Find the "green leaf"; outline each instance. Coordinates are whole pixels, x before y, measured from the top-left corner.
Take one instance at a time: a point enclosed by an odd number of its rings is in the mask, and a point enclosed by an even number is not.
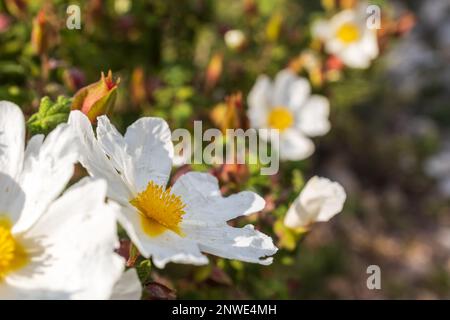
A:
[[[150,260],[147,259],[142,261],[136,266],[136,270],[139,278],[142,283],[146,284],[150,279],[151,272],[152,268],[152,265]]]

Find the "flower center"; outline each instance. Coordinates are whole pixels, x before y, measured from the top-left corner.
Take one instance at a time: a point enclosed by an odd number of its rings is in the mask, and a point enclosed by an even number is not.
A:
[[[11,232],[11,224],[9,220],[0,216],[0,283],[7,274],[20,268],[24,266],[28,261],[28,257],[23,247],[16,241]]]
[[[268,117],[268,122],[270,127],[282,131],[292,126],[294,120],[293,116],[291,112],[288,108],[281,106],[272,109]]]
[[[156,184],[152,181],[150,181],[146,189],[137,195],[134,199],[130,200],[130,203],[139,210],[143,229],[149,236],[156,236],[161,234],[167,230],[170,230],[182,236],[182,232],[180,228],[182,217],[185,213],[184,209],[186,205],[182,201],[180,197],[170,193],[170,188],[165,190],[163,187]]]
[[[339,40],[347,44],[357,41],[360,37],[360,32],[358,26],[353,23],[345,23],[339,27],[336,34]]]

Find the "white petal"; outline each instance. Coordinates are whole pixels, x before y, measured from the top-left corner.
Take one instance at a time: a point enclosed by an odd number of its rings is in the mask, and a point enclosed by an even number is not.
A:
[[[121,172],[121,177],[131,189],[135,186],[133,162],[132,158],[127,152],[126,142],[124,138],[110,122],[106,116],[101,116],[97,118],[98,123],[96,133],[97,131],[97,140],[99,145],[108,156],[108,157],[117,171]]]
[[[250,92],[247,99],[249,110],[247,114],[252,128],[264,128],[267,126],[267,122],[268,110],[271,106],[272,102],[271,96],[272,92],[272,85],[270,79],[264,75],[260,75],[257,80]]]
[[[129,200],[133,197],[132,189],[131,188],[116,170],[99,145],[94,135],[90,121],[85,115],[78,111],[71,111],[69,118],[69,123],[75,131],[78,141],[80,152],[79,161],[86,169],[90,175],[96,178],[102,178],[108,181],[108,197],[123,204],[127,204]]]
[[[222,197],[217,179],[210,174],[194,172],[189,172],[180,177],[172,188],[172,192],[180,196],[186,205],[182,223],[182,229],[188,239],[198,243],[202,251],[227,258],[262,264],[270,264],[272,259],[267,257],[273,255],[277,250],[273,244],[271,238],[257,231],[250,225],[243,228],[235,228],[228,226],[226,222],[237,217],[247,215],[262,210],[266,202],[258,195],[252,192],[245,191],[226,197]]]
[[[11,284],[3,280],[0,284],[0,299],[3,300],[45,300],[65,300],[70,299],[70,295],[66,292],[62,292],[54,291],[50,289],[39,289],[23,288],[15,284]],[[23,280],[25,282],[26,280],[26,276]]]
[[[338,54],[339,58],[343,61],[344,64],[352,68],[365,69],[369,67],[371,60],[369,56],[363,51],[361,45],[358,43],[354,43],[356,44],[349,45]]]
[[[173,193],[180,196],[186,205],[185,209],[186,213],[183,217],[183,220],[195,220],[199,221],[204,220],[212,220],[225,222],[240,216],[248,215],[262,210],[265,206],[265,200],[253,192],[245,191],[226,197],[222,197],[219,187],[218,180],[210,174],[197,172],[190,172],[179,177],[172,188]]]
[[[26,157],[24,163],[23,171],[20,177],[20,186],[26,196],[23,210],[19,220],[14,226],[14,230],[17,232],[25,230],[31,226],[47,209],[50,204],[60,195],[73,175],[74,167],[78,157],[78,153],[75,136],[70,126],[66,124],[61,124],[49,134],[41,146],[42,136],[31,140],[30,148],[27,148]]]
[[[207,264],[208,260],[199,250],[197,243],[187,238],[182,237],[171,231],[167,231],[158,236],[148,236],[142,228],[141,219],[136,209],[131,206],[127,208],[123,207],[118,217],[120,223],[127,233],[142,255],[147,258],[152,258],[154,265],[160,268],[164,268],[167,263],[171,262],[198,265]]]
[[[142,293],[142,286],[136,271],[136,269],[129,269],[123,273],[121,277],[118,282],[114,285],[113,292],[111,296],[110,300],[140,300]]]
[[[275,247],[271,238],[264,234],[254,229],[253,225],[247,225],[242,228],[235,228],[230,226],[225,223],[220,224],[216,223],[210,225],[206,225],[199,223],[198,225],[192,224],[184,226],[184,230],[189,238],[193,239],[198,242],[201,250],[205,252],[229,259],[235,259],[247,262],[256,263],[267,265],[271,264],[273,259],[271,256],[277,252],[277,248]]]
[[[373,59],[377,57],[379,53],[378,43],[377,38],[376,30],[367,30],[364,34],[361,40],[361,44],[363,52],[371,59]]]
[[[315,176],[308,181],[298,197],[291,206],[288,211],[284,221],[285,225],[292,228],[307,227],[314,222],[323,221],[327,221],[338,213],[342,211],[344,203],[346,198],[346,194],[342,186],[338,182],[333,182],[326,178],[322,178]]]
[[[125,135],[125,139],[127,146],[127,151],[132,157],[134,168],[135,181],[138,192],[143,191],[151,180],[160,185],[166,186],[170,175],[174,150],[171,138],[171,132],[167,122],[160,118],[145,117],[138,120],[128,127]]]
[[[297,129],[292,128],[286,130],[280,135],[279,148],[280,160],[290,160],[294,161],[306,159],[314,153],[315,147],[313,143],[310,139],[305,136]]]
[[[27,144],[25,152],[25,158],[24,162],[25,162],[24,166],[27,166],[27,161],[29,161],[38,155],[40,149],[43,143],[45,136],[42,134],[37,134],[30,138],[30,139]]]
[[[6,216],[14,223],[18,220],[21,214],[24,205],[25,199],[25,194],[20,187],[20,185],[15,181],[10,176],[0,172],[0,216]]]
[[[326,20],[321,19],[314,22],[313,23],[311,29],[312,36],[323,40],[329,39],[332,36],[329,24]]]
[[[330,54],[334,54],[340,57],[341,52],[346,48],[346,44],[342,43],[338,38],[334,37],[330,39],[325,43],[325,48],[326,52]]]
[[[298,126],[304,134],[311,137],[325,135],[330,129],[330,123],[328,119],[330,110],[328,98],[318,95],[312,95],[308,100],[304,106],[300,109],[298,119]]]
[[[104,200],[106,195],[106,183],[102,181],[91,181],[87,178],[68,189],[63,196],[54,202],[46,213],[26,233],[14,235],[25,243],[34,243],[34,251],[31,256],[32,262],[23,268],[9,275],[5,279],[7,284],[24,293],[20,297],[33,292],[33,299],[110,299],[115,283],[120,279],[124,266],[124,260],[113,251],[118,245],[116,225],[116,213],[118,206],[112,203],[106,204]],[[25,245],[29,250],[30,246]]]
[[[289,102],[287,106],[293,110],[294,111],[295,111],[301,108],[302,106],[307,100],[311,92],[311,87],[308,81],[304,78],[297,77],[297,78],[292,84],[290,88],[289,97]]]
[[[356,11],[349,9],[345,10],[343,10],[339,12],[332,17],[329,22],[330,24],[330,29],[333,30],[333,36],[335,36],[336,31],[344,24],[348,23],[357,24],[359,23],[358,18]]]
[[[293,72],[288,69],[284,69],[277,74],[275,78],[274,85],[272,103],[273,106],[289,106],[290,95],[292,86],[299,78]]]
[[[16,105],[7,101],[0,101],[0,171],[8,175],[14,179],[16,179],[22,169],[24,153],[25,131],[25,124],[23,114],[20,108]]]

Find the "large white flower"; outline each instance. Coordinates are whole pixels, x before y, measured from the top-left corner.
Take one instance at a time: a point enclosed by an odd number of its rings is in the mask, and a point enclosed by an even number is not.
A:
[[[370,66],[371,61],[378,56],[379,51],[378,46],[376,29],[369,29],[366,24],[367,16],[365,12],[367,6],[361,5],[357,8],[344,10],[336,14],[330,20],[320,20],[313,24],[312,29],[313,36],[321,40],[325,43],[325,49],[329,54],[333,54],[340,58],[344,64],[352,68],[366,68]]]
[[[37,135],[32,138],[24,151],[25,129],[24,118],[20,109],[14,104],[1,101],[0,106],[0,299],[110,299],[113,287],[120,277],[124,267],[124,260],[114,252],[117,242],[115,212],[119,206],[105,201],[107,187],[105,181],[92,181],[86,178],[69,188],[64,194],[60,196],[72,176],[78,155],[75,136],[68,125],[60,125],[45,138],[41,135]]]
[[[109,300],[140,300],[142,293],[142,289],[141,285],[136,269],[129,269],[123,273],[121,277],[115,284],[111,295]]]
[[[275,148],[279,148],[281,160],[301,160],[307,158],[313,153],[315,148],[313,143],[309,137],[322,136],[330,130],[329,115],[329,102],[327,98],[319,95],[311,94],[311,88],[309,82],[305,79],[297,76],[292,72],[286,69],[279,72],[276,77],[274,83],[265,75],[260,76],[257,80],[248,97],[249,108],[248,113],[251,127],[258,129],[279,129],[279,141],[271,136],[260,136],[266,139],[270,139]]]
[[[315,176],[309,180],[299,195],[290,207],[284,221],[285,225],[291,228],[307,228],[315,222],[322,222],[327,221],[337,214],[342,211],[346,196],[345,190],[343,188],[339,183],[330,181],[329,179]]]
[[[270,265],[273,259],[269,257],[277,251],[270,238],[248,225],[243,228],[235,228],[228,225],[226,221],[262,210],[265,204],[264,200],[253,192],[243,192],[225,198],[221,196],[217,179],[209,174],[192,172],[182,175],[171,188],[166,189],[172,166],[173,148],[170,129],[164,120],[157,118],[142,118],[128,127],[125,136],[121,135],[105,116],[99,117],[95,138],[90,122],[82,113],[74,111],[70,114],[69,122],[78,132],[81,142],[81,162],[92,176],[106,179],[108,183],[108,197],[118,202],[121,206],[119,221],[143,256],[152,258],[155,265],[161,268],[168,262],[199,264],[205,264],[209,261],[201,252],[214,254],[222,257]]]

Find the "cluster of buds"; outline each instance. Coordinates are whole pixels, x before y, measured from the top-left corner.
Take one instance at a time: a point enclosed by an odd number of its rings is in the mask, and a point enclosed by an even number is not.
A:
[[[54,129],[58,124],[62,123],[67,122],[69,116],[70,110],[70,106],[71,102],[69,98],[63,96],[59,96],[56,101],[53,101],[47,96],[41,99],[38,112],[34,114],[28,119],[27,124],[28,128],[32,134],[46,134]]]
[[[79,90],[76,94],[73,99],[63,96],[59,96],[56,101],[52,101],[49,97],[42,98],[38,111],[29,118],[27,125],[32,134],[46,134],[52,130],[58,125],[67,121],[71,110],[79,110],[89,117],[91,122],[95,123],[98,116],[109,113],[113,108],[115,103],[119,81],[114,82],[110,70],[106,78],[103,73],[100,80]]]

